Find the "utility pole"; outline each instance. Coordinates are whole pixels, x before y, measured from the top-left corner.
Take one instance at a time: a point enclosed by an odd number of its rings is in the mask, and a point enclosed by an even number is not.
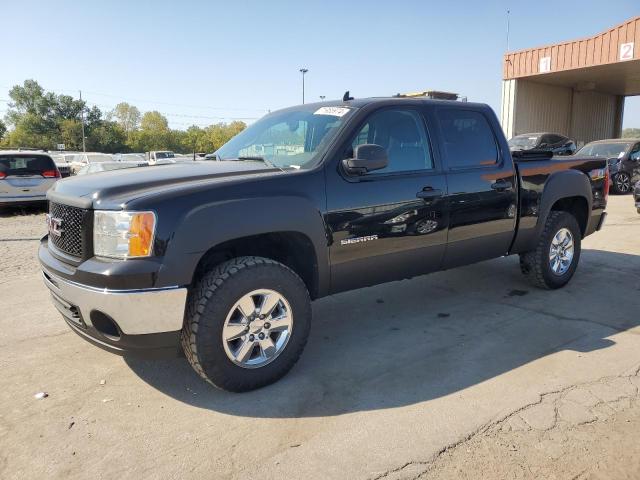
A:
[[[509,52],[510,28],[510,11],[508,8],[507,13],[507,25],[506,44],[506,51]]]
[[[86,152],[85,137],[84,113],[84,105],[81,109],[81,115],[82,135],[82,145],[83,153]],[[79,92],[80,100],[82,103],[82,97],[81,90]]]
[[[305,75],[308,71],[308,69],[306,68],[302,68],[299,70],[302,74],[302,102],[304,105],[305,101]]]
[[[326,97],[325,95],[324,95],[320,95],[319,97],[323,102]]]

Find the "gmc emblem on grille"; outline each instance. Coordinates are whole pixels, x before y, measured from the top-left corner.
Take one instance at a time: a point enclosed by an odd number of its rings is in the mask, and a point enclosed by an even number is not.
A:
[[[59,237],[61,237],[64,231],[62,228],[62,219],[54,217],[50,214],[46,214],[46,219],[47,227],[50,234]]]

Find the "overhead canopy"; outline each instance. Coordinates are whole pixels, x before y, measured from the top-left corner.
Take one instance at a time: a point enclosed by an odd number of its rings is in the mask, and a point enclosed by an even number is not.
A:
[[[504,58],[503,80],[523,79],[546,84],[569,87],[577,91],[594,91],[623,96],[640,95],[640,17],[635,17],[606,31],[592,37],[548,46],[507,53]]]

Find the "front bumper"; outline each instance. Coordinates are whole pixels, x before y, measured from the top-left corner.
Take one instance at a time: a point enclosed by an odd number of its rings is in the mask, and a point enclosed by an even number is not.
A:
[[[43,267],[43,280],[52,295],[53,302],[71,328],[82,337],[94,344],[111,352],[123,355],[128,354],[157,357],[175,356],[180,353],[179,338],[183,322],[187,293],[187,288],[176,287],[129,290],[113,290],[82,285],[63,278]]]

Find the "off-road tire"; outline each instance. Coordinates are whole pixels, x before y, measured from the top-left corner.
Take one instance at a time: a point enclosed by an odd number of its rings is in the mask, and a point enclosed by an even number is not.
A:
[[[277,381],[291,369],[300,357],[308,338],[311,321],[311,308],[308,290],[298,275],[285,265],[267,258],[249,256],[235,258],[214,267],[200,278],[189,293],[181,339],[186,358],[194,369],[204,380],[221,389],[233,392],[242,392],[257,389]],[[261,287],[276,290],[284,296],[290,304],[294,321],[291,336],[284,350],[270,363],[259,368],[247,369],[233,363],[224,351],[222,336],[222,327],[231,308],[244,295]]]
[[[545,289],[555,289],[560,288],[567,284],[574,274],[579,262],[581,249],[581,242],[582,234],[576,218],[568,212],[560,211],[551,211],[548,217],[535,249],[525,253],[520,254],[520,267],[522,272],[533,285]],[[572,262],[568,270],[562,275],[557,275],[552,271],[549,260],[549,255],[552,239],[561,228],[566,228],[572,233],[574,244],[574,252]]]

